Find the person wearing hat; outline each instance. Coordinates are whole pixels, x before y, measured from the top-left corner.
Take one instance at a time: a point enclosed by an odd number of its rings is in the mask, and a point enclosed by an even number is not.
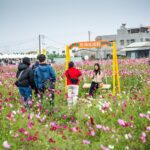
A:
[[[30,67],[30,58],[26,57],[25,56],[20,64],[19,63],[18,69],[16,74],[17,80],[15,83],[19,90],[20,95],[21,95],[24,100],[25,104],[26,105],[29,99],[32,99],[32,89],[35,88],[34,80],[34,76],[33,71]]]

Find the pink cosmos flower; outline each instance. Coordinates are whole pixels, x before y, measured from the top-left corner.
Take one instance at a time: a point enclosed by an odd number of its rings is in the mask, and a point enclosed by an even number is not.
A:
[[[146,130],[150,131],[150,126],[149,126],[145,128],[148,129]]]
[[[28,131],[26,131],[25,130],[24,135],[28,136]]]
[[[104,127],[101,128],[105,131],[109,131],[110,130],[109,127],[102,126]]]
[[[108,102],[107,101],[102,109],[105,110],[106,110],[110,107],[110,103]]]
[[[10,103],[9,105],[11,109],[13,107],[14,106]]]
[[[82,144],[86,144],[89,145],[90,143],[90,141],[86,140],[81,141],[84,143]]]
[[[28,123],[28,128],[31,129],[32,129],[34,124],[30,121]]]
[[[52,127],[56,125],[56,123],[54,122],[50,122],[50,126]]]
[[[93,136],[95,136],[95,134],[96,134],[94,130],[93,130],[89,133]]]
[[[28,102],[28,106],[31,107],[33,102],[31,101],[33,100],[29,100]]]
[[[110,150],[110,149],[106,147],[102,144],[101,143],[100,148],[103,150]]]
[[[98,129],[101,129],[102,127],[102,126],[98,124],[99,125],[96,125],[97,130]]]
[[[71,128],[72,132],[77,132],[78,131],[76,127],[73,127]]]
[[[40,115],[42,113],[39,112],[36,116],[37,119],[40,119],[41,118]]]
[[[150,114],[146,114],[140,113],[140,117],[143,118],[148,118],[146,119],[150,120]]]
[[[128,126],[127,122],[121,119],[118,120],[119,125],[124,126],[122,127],[127,127]]]
[[[144,144],[146,141],[146,137],[147,137],[145,132],[142,132],[141,137],[140,135],[140,139]]]
[[[140,113],[140,117],[142,118],[146,117],[146,115],[142,113]]]
[[[17,133],[15,133],[14,137],[18,137],[20,135]]]
[[[6,149],[10,149],[11,147],[11,145],[7,142],[9,141],[4,141],[3,143],[3,147]]]

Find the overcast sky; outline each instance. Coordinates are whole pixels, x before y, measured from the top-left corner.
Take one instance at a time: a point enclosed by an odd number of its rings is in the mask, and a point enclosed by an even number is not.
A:
[[[127,23],[127,27],[138,27],[141,25],[150,25],[150,0],[91,0],[0,0],[0,52],[5,50],[9,51],[14,50],[21,50],[38,49],[38,35],[41,34],[45,36],[45,40],[43,40],[47,47],[52,48],[63,48],[64,45],[79,41],[84,41],[88,40],[88,31],[91,31],[91,40],[95,40],[96,35],[116,34],[116,30],[119,28],[122,23]]]

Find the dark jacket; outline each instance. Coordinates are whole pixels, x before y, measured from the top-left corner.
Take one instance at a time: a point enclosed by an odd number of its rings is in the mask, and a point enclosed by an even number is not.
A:
[[[18,67],[18,70],[16,76],[17,77],[18,81],[18,85],[16,86],[23,87],[27,87],[31,86],[31,88],[34,88],[35,87],[34,80],[34,76],[33,71],[28,65],[21,63],[20,63]],[[22,72],[22,73],[20,77],[19,77],[20,73]],[[18,76],[19,78],[18,80]]]
[[[55,82],[56,80],[56,75],[54,70],[50,65],[46,64],[40,64],[39,67],[36,68],[34,72],[34,79],[36,86],[38,89],[42,89],[44,85],[43,85],[45,81],[50,80],[51,82]]]

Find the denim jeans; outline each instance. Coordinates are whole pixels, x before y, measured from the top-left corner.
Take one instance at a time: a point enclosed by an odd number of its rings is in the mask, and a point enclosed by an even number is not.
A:
[[[25,103],[28,99],[28,98],[32,99],[32,91],[30,87],[18,87],[19,89],[20,94],[24,99]]]

